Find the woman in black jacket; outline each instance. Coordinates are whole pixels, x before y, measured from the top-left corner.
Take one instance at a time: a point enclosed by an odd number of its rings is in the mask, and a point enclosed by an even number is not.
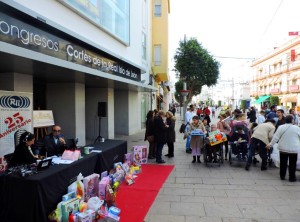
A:
[[[167,130],[167,137],[168,153],[164,156],[170,157],[168,158],[174,157],[174,143],[176,139],[175,126],[176,119],[175,116],[173,116],[172,112],[168,111],[167,113],[166,111],[166,124],[169,126]]]
[[[157,117],[154,118],[154,136],[156,144],[156,162],[159,163],[165,163],[165,162],[162,158],[162,150],[164,145],[167,141],[166,135],[168,127],[168,125],[164,123],[163,117],[165,117],[165,112],[163,111],[159,111]]]
[[[155,157],[156,147],[154,139],[154,115],[155,115],[154,111],[150,110],[147,114],[146,121],[146,128],[144,141],[146,141],[146,139],[149,143],[149,150],[148,159],[154,159]]]
[[[35,139],[34,134],[33,134],[29,132],[24,132],[20,137],[20,142],[16,147],[13,156],[12,160],[12,164],[17,165],[25,164],[29,164],[36,163],[38,156],[34,155],[31,149],[31,147],[34,143]]]

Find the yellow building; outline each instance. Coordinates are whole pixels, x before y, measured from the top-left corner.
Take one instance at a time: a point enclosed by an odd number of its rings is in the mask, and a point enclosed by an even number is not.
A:
[[[152,34],[152,38],[150,42],[152,43],[151,48],[151,72],[155,81],[156,85],[159,89],[156,95],[156,102],[157,106],[156,109],[162,109],[166,111],[169,109],[169,91],[168,83],[169,79],[168,68],[168,39],[169,35],[168,30],[168,18],[170,11],[170,0],[152,0]]]
[[[300,36],[297,36],[289,41],[278,47],[277,47],[271,52],[253,61],[252,66],[254,71],[254,75],[251,83],[251,95],[254,97],[259,96],[261,100],[259,101],[262,102],[270,96],[278,96],[280,99],[280,105],[285,106],[289,108],[294,107],[300,104]]]

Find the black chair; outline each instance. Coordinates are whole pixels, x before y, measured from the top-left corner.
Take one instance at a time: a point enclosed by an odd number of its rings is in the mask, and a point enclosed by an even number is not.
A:
[[[77,139],[65,139],[66,144],[69,149],[76,149],[77,147]]]
[[[4,155],[4,157],[7,163],[8,167],[8,168],[12,166],[13,164],[13,154],[15,153],[11,153]]]
[[[14,134],[14,138],[15,148],[20,142],[20,138],[23,133],[27,132],[28,131],[22,128],[21,128],[15,132]]]

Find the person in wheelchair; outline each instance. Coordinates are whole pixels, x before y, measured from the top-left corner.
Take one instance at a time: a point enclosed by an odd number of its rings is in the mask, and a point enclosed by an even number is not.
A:
[[[246,159],[247,150],[247,146],[249,139],[248,135],[244,132],[242,127],[241,126],[237,126],[236,131],[233,133],[231,138],[232,142],[232,150],[234,154],[236,154],[238,159]],[[242,156],[239,155],[242,154]]]

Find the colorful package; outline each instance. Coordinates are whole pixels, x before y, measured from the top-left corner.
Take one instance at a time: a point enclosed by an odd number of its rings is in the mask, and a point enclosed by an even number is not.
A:
[[[142,145],[138,146],[134,146],[133,149],[133,164],[143,164],[147,163],[147,146],[145,145]]]
[[[83,179],[84,191],[85,195],[84,200],[86,202],[92,197],[97,197],[99,194],[99,174],[94,173],[84,178]]]

